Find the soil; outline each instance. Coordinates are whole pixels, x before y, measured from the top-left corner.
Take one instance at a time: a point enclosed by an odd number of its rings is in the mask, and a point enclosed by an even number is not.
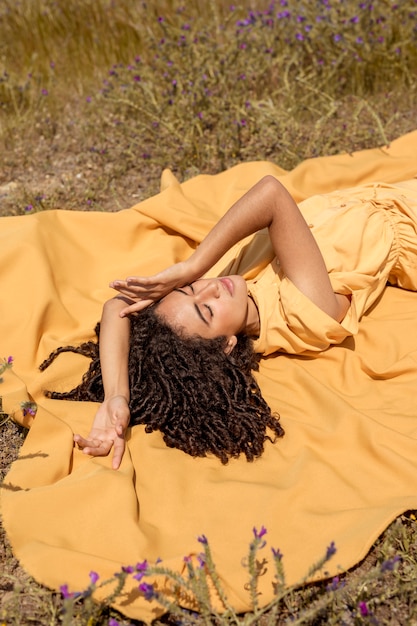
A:
[[[12,553],[11,548],[0,519],[0,562],[2,566],[0,573],[0,607],[5,606],[9,597],[13,596],[16,582],[18,580],[26,580],[29,578]],[[11,419],[7,419],[7,421],[0,426],[0,482],[1,484],[12,463],[17,457],[21,446],[26,435],[26,430],[12,421]],[[0,416],[0,425],[3,419]]]

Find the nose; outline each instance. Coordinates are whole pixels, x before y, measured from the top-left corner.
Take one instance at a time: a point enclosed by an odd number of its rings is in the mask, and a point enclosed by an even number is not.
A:
[[[219,281],[216,279],[209,279],[201,282],[198,288],[198,291],[196,295],[201,296],[206,298],[209,297],[220,298],[220,292]]]

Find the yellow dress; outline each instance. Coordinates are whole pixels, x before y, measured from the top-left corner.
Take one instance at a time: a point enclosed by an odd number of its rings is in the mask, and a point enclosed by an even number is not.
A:
[[[351,306],[343,321],[338,323],[316,306],[295,287],[282,273],[275,258],[252,280],[248,281],[249,292],[255,301],[260,315],[261,327],[259,339],[255,343],[255,350],[267,355],[279,350],[291,353],[326,350],[331,344],[339,344],[347,337],[358,333],[358,322],[381,295],[387,283],[411,290],[417,291],[417,179],[397,185],[372,184],[312,197],[301,203],[300,207],[309,225],[323,255],[334,292],[351,296]]]

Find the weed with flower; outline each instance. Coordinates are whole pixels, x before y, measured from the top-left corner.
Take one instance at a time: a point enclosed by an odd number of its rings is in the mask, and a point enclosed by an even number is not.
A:
[[[69,626],[76,615],[80,618],[82,624],[90,624],[93,615],[97,623],[115,626],[127,623],[120,614],[109,618],[108,605],[123,596],[125,584],[131,576],[138,584],[138,589],[144,600],[158,605],[162,613],[167,615],[170,623],[179,623],[197,626],[216,624],[220,626],[250,626],[261,623],[266,626],[280,624],[383,624],[377,612],[384,603],[389,606],[392,598],[386,591],[386,584],[390,583],[393,590],[393,579],[399,588],[409,576],[405,555],[393,554],[390,546],[391,557],[385,554],[386,546],[381,546],[381,557],[360,580],[360,585],[355,585],[342,574],[332,579],[312,586],[307,584],[319,576],[326,577],[325,566],[337,551],[333,542],[329,545],[321,558],[311,566],[305,577],[297,585],[286,585],[282,553],[272,546],[269,559],[262,551],[267,547],[267,530],[262,526],[260,530],[254,529],[247,556],[242,562],[248,573],[248,581],[245,587],[251,609],[244,614],[237,614],[229,600],[214,563],[208,539],[204,534],[197,538],[202,550],[195,556],[184,556],[185,573],[181,574],[164,566],[161,560],[152,565],[145,560],[133,566],[125,566],[109,580],[99,582],[99,574],[90,571],[90,583],[84,591],[70,593],[66,584],[60,588],[64,599],[62,623]],[[263,602],[258,585],[260,577],[267,571],[271,559],[274,568],[273,597],[269,602]],[[116,582],[116,586],[109,594],[104,605],[93,604],[94,592]],[[398,539],[405,536],[397,522],[392,529]],[[410,590],[416,579],[415,573],[412,582],[408,580]]]

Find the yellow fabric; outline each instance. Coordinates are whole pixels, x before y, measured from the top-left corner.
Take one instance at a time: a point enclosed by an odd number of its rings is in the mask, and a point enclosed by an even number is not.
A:
[[[300,203],[300,207],[322,252],[334,291],[341,294],[349,295],[351,299],[350,309],[340,324],[317,307],[295,287],[287,277],[283,276],[275,259],[249,283],[249,290],[257,305],[261,320],[260,338],[255,343],[255,350],[265,354],[270,354],[278,350],[294,353],[323,350],[334,344],[341,343],[346,337],[357,334],[359,320],[380,296],[387,282],[412,290],[417,290],[417,178],[398,185],[372,184],[312,197]]]
[[[1,356],[14,355],[14,370],[6,372],[0,387],[4,408],[23,421],[19,402],[34,398],[39,407],[19,459],[15,462],[2,487],[1,511],[12,546],[23,566],[42,583],[55,588],[66,582],[74,590],[86,587],[91,569],[106,580],[123,565],[162,558],[165,565],[181,570],[184,556],[201,550],[196,536],[206,534],[228,595],[239,612],[248,609],[247,574],[241,563],[255,527],[267,527],[265,557],[271,545],[282,550],[288,583],[298,581],[334,540],[338,552],[326,566],[330,576],[359,562],[386,525],[404,510],[417,507],[417,474],[415,466],[417,427],[415,392],[417,385],[417,294],[389,286],[378,302],[361,320],[357,336],[312,357],[285,355],[264,359],[258,377],[266,399],[280,415],[287,434],[277,444],[267,444],[264,456],[251,464],[240,458],[223,467],[216,459],[193,459],[181,452],[166,448],[158,432],[147,436],[141,426],[132,429],[120,471],[111,470],[111,458],[91,459],[72,447],[72,432],[88,433],[96,408],[95,404],[47,400],[42,393],[43,388],[68,389],[78,382],[88,363],[79,355],[63,355],[47,370],[40,374],[36,366],[56,347],[91,339],[104,301],[112,294],[107,282],[116,277],[151,273],[187,256],[229,205],[266,173],[277,175],[299,202],[309,196],[375,181],[391,183],[416,177],[417,132],[412,132],[386,148],[306,161],[289,173],[269,162],[244,163],[216,176],[199,176],[181,185],[168,170],[162,175],[162,193],[131,208],[114,214],[54,211],[29,216],[0,218]],[[120,600],[119,608],[132,618],[150,620],[157,609],[133,592]],[[261,579],[262,603],[272,598],[273,567]],[[255,274],[266,264],[258,257],[252,270]],[[251,273],[244,258],[240,259],[242,271]]]

